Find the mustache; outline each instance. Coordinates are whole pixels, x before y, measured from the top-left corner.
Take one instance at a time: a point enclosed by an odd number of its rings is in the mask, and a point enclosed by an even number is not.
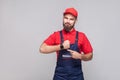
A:
[[[68,24],[71,25],[69,24],[71,23],[67,22],[63,24]]]

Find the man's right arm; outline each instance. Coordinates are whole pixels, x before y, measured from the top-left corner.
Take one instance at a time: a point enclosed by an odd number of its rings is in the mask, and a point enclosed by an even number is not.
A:
[[[50,53],[55,52],[59,50],[60,50],[60,44],[58,45],[52,45],[52,46],[45,44],[47,43],[42,43],[42,44],[39,49],[39,52],[42,53]]]
[[[55,52],[61,50],[60,45],[61,44],[55,45],[47,45],[46,43],[42,43],[42,44],[39,49],[39,52],[42,53],[50,53]],[[65,40],[63,43],[64,49],[66,49],[70,48],[70,41],[69,40]]]

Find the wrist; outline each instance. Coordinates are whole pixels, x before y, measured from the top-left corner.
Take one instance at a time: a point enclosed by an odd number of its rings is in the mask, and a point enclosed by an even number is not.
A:
[[[84,54],[79,54],[79,59],[84,60]]]
[[[60,49],[63,50],[64,48],[63,44],[61,42],[60,47]]]

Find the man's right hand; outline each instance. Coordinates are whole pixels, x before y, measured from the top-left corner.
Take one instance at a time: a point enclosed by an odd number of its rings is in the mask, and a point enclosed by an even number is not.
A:
[[[64,49],[66,49],[70,48],[70,41],[69,40],[65,40],[63,43]]]

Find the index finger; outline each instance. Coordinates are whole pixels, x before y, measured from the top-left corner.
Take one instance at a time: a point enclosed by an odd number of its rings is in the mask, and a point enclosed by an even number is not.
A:
[[[68,50],[67,51],[72,52],[74,51],[70,49],[66,49]]]

